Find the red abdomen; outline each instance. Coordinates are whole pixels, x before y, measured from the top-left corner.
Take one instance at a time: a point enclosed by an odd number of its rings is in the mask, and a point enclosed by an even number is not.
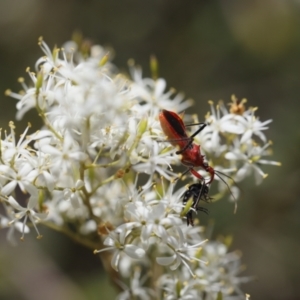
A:
[[[187,136],[184,124],[180,116],[173,112],[165,110],[161,110],[163,111],[159,114],[159,119],[161,126],[162,129],[164,133],[168,138],[168,141],[174,146],[179,146],[179,148],[183,148],[185,146],[188,141],[189,137]]]

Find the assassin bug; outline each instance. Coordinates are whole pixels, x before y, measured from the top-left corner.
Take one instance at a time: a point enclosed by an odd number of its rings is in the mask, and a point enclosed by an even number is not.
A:
[[[217,171],[212,167],[205,161],[205,156],[201,154],[200,145],[194,143],[194,137],[208,125],[206,123],[184,124],[182,119],[179,115],[174,112],[166,110],[162,110],[159,115],[159,119],[162,129],[164,133],[168,138],[168,142],[175,146],[180,148],[176,153],[181,155],[181,163],[189,168],[183,173],[183,175],[190,171],[192,174],[200,180],[203,180],[203,176],[198,173],[193,167],[200,167],[210,174],[210,179],[204,184],[207,185],[211,184],[214,179],[215,175],[219,177],[222,182],[227,186],[230,192],[232,197],[235,199],[228,184],[219,174],[229,178],[234,182],[234,180],[229,176],[219,171]],[[187,136],[186,127],[200,125],[199,129],[194,132],[191,136]]]
[[[198,183],[190,185],[188,189],[183,195],[183,203],[185,206],[187,202],[191,197],[193,201],[193,203],[191,207],[192,208],[197,211],[202,211],[207,214],[208,214],[208,210],[206,208],[198,206],[199,201],[202,200],[206,202],[211,199],[208,195],[209,189],[207,185],[205,184],[201,184],[201,182]],[[187,226],[192,225],[190,226],[194,226],[194,222],[192,213],[194,212],[191,208],[187,213],[186,215],[187,221]]]
[[[201,167],[210,174],[210,180],[206,183],[209,184],[213,181],[215,173],[214,169],[208,165],[208,163],[204,161],[204,155],[202,155],[200,149],[200,145],[198,145],[193,142],[196,135],[204,129],[208,125],[205,123],[199,123],[188,125],[184,124],[181,117],[177,113],[166,110],[162,110],[159,116],[161,127],[164,133],[168,137],[168,141],[174,146],[180,147],[176,154],[181,154],[182,158],[181,159],[182,164],[186,165],[188,169],[184,174],[190,171],[193,175],[197,177],[198,179],[203,180],[203,177],[199,173],[194,170],[194,167]],[[193,126],[196,125],[200,125],[200,128],[194,133],[190,136],[187,135],[186,130],[186,126]]]

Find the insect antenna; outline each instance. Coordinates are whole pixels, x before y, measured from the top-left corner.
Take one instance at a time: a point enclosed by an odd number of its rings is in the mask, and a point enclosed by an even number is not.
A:
[[[215,170],[215,173],[220,179],[227,187],[231,195],[234,200],[235,204],[234,213],[235,214],[237,210],[237,200],[233,194],[228,183],[221,177],[224,176],[232,180],[235,185],[236,185],[236,183],[233,178],[226,174],[220,171]],[[219,175],[221,174],[222,176]]]

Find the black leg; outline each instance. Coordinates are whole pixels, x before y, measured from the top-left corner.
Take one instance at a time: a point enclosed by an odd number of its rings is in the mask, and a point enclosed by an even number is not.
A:
[[[205,123],[198,123],[202,125],[203,126],[199,126],[201,127],[189,137],[192,138],[194,137],[206,127],[208,125]]]
[[[189,140],[189,142],[183,147],[184,148],[178,151],[176,151],[176,154],[180,154],[184,152],[193,142],[194,139],[192,139],[208,125],[205,123],[195,123],[197,124],[184,125],[186,126],[190,126],[197,125],[201,124],[200,128],[195,132],[188,138]]]
[[[209,210],[203,207],[197,207],[197,211],[201,211],[207,214],[208,215],[209,214]]]
[[[191,172],[189,171],[193,168],[189,168],[183,172],[180,176],[181,177],[176,177],[175,180],[177,180],[185,175],[189,172]]]
[[[193,208],[197,210],[198,210],[198,204],[201,198],[204,191],[204,188],[206,188],[205,181],[204,182],[201,187],[201,189],[199,193],[195,202],[194,203]]]
[[[185,147],[180,150],[176,151],[177,156],[178,155],[181,154],[188,149],[188,148],[193,142],[193,138],[190,137],[188,138],[189,142],[184,146]]]

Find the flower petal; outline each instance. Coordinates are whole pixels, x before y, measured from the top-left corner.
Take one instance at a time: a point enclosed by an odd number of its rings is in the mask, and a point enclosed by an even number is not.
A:
[[[173,263],[176,258],[176,255],[172,255],[174,256],[164,257],[157,257],[156,260],[157,263],[164,266],[167,266]]]
[[[145,250],[141,248],[130,244],[125,246],[124,251],[127,255],[131,257],[131,258],[138,259],[142,258],[145,254]]]

